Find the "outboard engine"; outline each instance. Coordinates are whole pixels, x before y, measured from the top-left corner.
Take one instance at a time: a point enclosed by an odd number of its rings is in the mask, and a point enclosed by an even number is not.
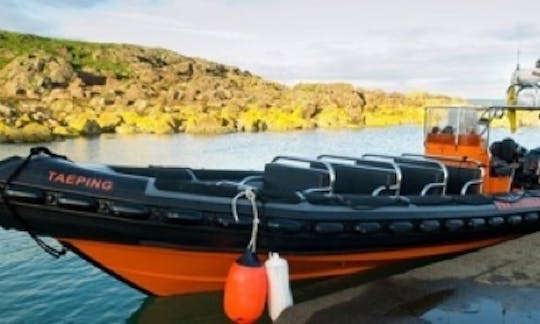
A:
[[[497,176],[511,176],[517,174],[521,167],[521,162],[528,151],[510,138],[506,138],[501,141],[493,142],[490,147],[490,151],[492,156],[491,163],[491,174]]]
[[[523,158],[519,172],[516,172],[514,184],[517,186],[526,189],[536,189],[540,188],[540,180],[539,182],[540,170],[539,166],[540,164],[540,147],[538,147],[529,151]]]

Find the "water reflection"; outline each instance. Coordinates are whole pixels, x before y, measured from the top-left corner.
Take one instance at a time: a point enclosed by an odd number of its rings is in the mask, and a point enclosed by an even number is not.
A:
[[[399,126],[395,127],[334,131],[319,130],[309,132],[259,133],[251,134],[239,133],[217,136],[195,136],[180,134],[170,136],[150,135],[106,135],[95,138],[79,138],[45,144],[52,150],[69,156],[74,161],[114,164],[149,165],[183,165],[208,168],[262,169],[263,165],[277,155],[294,155],[312,157],[324,153],[330,153],[357,156],[367,152],[386,154],[399,154],[407,152],[421,153],[423,142],[421,128],[416,126]],[[537,139],[538,128],[520,128],[512,137],[519,143],[529,149],[540,145]],[[1,144],[0,149],[0,159],[13,155],[27,155],[33,144]],[[491,140],[499,140],[509,135],[507,129],[494,129]]]
[[[484,285],[469,283],[459,287],[454,293],[441,303],[432,309],[424,313],[420,318],[433,323],[469,323],[473,324],[480,323],[540,323],[540,310],[538,306],[540,302],[540,289],[536,288],[525,288]]]
[[[236,168],[260,169],[276,155],[287,154],[313,157],[323,153],[336,153],[350,155],[357,155],[364,152],[386,153],[391,152],[419,152],[422,144],[420,128],[413,126],[399,126],[401,127],[336,131],[325,131],[274,133],[262,133],[248,134],[240,133],[217,136],[194,136],[183,134],[168,136],[151,135],[111,136],[103,136],[89,139],[79,138],[46,144],[52,150],[69,156],[72,160],[111,164],[154,165],[187,165],[195,167],[216,168]],[[27,144],[21,145],[2,144],[0,148],[0,159],[16,154],[26,155],[31,145]]]
[[[130,323],[204,323],[230,323],[223,313],[222,304],[222,292],[207,293],[167,297],[148,297],[136,312],[131,315],[129,319]],[[399,273],[443,259],[443,256],[424,260],[410,261],[392,265],[352,275],[319,279],[304,280],[292,283],[292,290],[295,303],[301,302],[365,283]],[[266,313],[259,323],[272,323]]]

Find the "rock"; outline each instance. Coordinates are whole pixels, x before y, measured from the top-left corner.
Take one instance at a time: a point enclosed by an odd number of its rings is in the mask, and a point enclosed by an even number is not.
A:
[[[91,98],[88,104],[92,107],[94,108],[98,108],[103,107],[106,105],[106,100],[104,97],[98,96],[94,96],[96,97]]]
[[[130,135],[138,133],[137,128],[138,127],[131,125],[123,124],[116,127],[115,128],[115,133],[123,135]]]
[[[144,70],[139,73],[139,81],[146,84],[151,84],[157,82],[161,80],[161,76],[157,73],[155,71],[149,70]]]
[[[5,105],[0,104],[0,115],[5,118],[10,117],[15,115],[16,109]]]
[[[122,124],[126,125],[135,126],[138,124],[141,118],[141,116],[135,112],[133,111],[122,111],[120,112],[119,112],[122,122]]]
[[[140,118],[136,126],[142,133],[165,134],[170,134],[174,133],[174,121],[171,115],[167,114],[157,113],[152,113],[147,116],[140,117]]]
[[[147,108],[148,106],[148,102],[147,100],[137,99],[134,104],[135,109],[139,110],[143,110]]]
[[[220,100],[227,100],[233,97],[231,91],[224,89],[219,89],[221,90],[217,90],[214,94],[215,98],[219,99]]]
[[[100,128],[102,133],[110,133],[114,132],[115,128],[120,124],[122,120],[119,114],[112,112],[102,112],[98,117],[97,122]]]
[[[2,137],[5,142],[14,143],[19,143],[24,142],[24,138],[21,129],[12,127],[5,127],[2,131]]]
[[[34,61],[33,68],[34,68],[36,72],[42,72],[45,66],[45,60],[42,58],[38,58],[38,59]]]
[[[71,96],[70,92],[67,91],[63,89],[53,89],[50,93],[48,97],[49,100],[67,99],[71,99],[72,96]]]
[[[171,88],[166,92],[166,96],[167,102],[171,103],[182,99],[183,95],[183,93],[177,89]]]
[[[53,136],[90,135],[106,132],[131,133],[138,132],[171,134],[180,130],[192,133],[220,133],[234,131],[281,131],[298,129],[356,127],[364,125],[366,121],[376,124],[415,122],[422,119],[417,107],[428,104],[437,105],[449,104],[453,99],[445,96],[418,93],[410,95],[358,89],[349,84],[301,84],[291,87],[262,79],[238,68],[196,58],[187,57],[167,50],[146,48],[129,45],[71,43],[60,40],[35,39],[16,50],[2,44],[2,37],[5,33],[0,31],[0,64],[8,63],[0,67],[0,96],[11,98],[0,109],[0,120],[5,124],[11,140],[23,141],[22,128],[35,121],[52,130]],[[398,113],[388,107],[397,108]],[[26,39],[21,34],[21,42]],[[9,136],[2,135],[7,141]]]
[[[106,84],[107,78],[104,76],[97,74],[85,71],[78,71],[77,74],[78,78],[81,80],[84,85],[89,86],[102,86]]]
[[[53,138],[51,130],[47,127],[41,124],[35,122],[31,122],[23,127],[21,131],[22,140],[26,142],[42,142],[51,141]]]
[[[131,85],[124,93],[122,97],[123,103],[124,101],[126,105],[132,105],[138,100],[144,100],[146,97],[145,92],[139,87],[135,85]]]
[[[74,72],[70,64],[66,62],[66,61],[62,59],[57,62],[53,61],[47,64],[49,71],[48,75],[54,88],[67,88],[74,74]]]
[[[11,80],[7,82],[3,85],[4,91],[3,91],[6,95],[11,97],[14,96],[24,96],[26,95],[26,91],[25,86],[16,80]]]
[[[56,136],[64,138],[69,138],[78,136],[79,135],[75,132],[71,131],[66,127],[58,125],[58,126],[53,127],[52,132],[53,135]]]
[[[204,115],[197,118],[193,118],[186,121],[185,130],[186,133],[195,134],[221,134],[230,132],[234,129],[231,127],[224,126],[222,121],[219,117],[211,115]]]
[[[192,62],[182,62],[184,63],[177,64],[175,67],[176,74],[179,76],[186,77],[191,78],[189,77],[193,76],[194,71],[193,64]]]
[[[21,128],[27,124],[32,121],[28,113],[25,113],[21,115],[15,120],[14,125],[17,128]]]
[[[240,131],[251,132],[255,132],[265,130],[266,126],[263,127],[264,121],[266,117],[263,111],[257,108],[252,106],[245,111],[241,112],[237,120],[237,129]]]
[[[86,136],[92,136],[99,135],[101,130],[99,125],[95,119],[95,116],[88,114],[82,113],[84,114],[73,116],[67,120],[67,126],[70,132]]]
[[[212,63],[206,67],[205,71],[210,74],[214,76],[223,77],[225,77],[228,70],[226,66],[222,64],[218,64]]]
[[[79,99],[81,99],[85,97],[83,87],[83,82],[80,78],[76,78],[73,82],[70,83],[67,90],[72,98]]]

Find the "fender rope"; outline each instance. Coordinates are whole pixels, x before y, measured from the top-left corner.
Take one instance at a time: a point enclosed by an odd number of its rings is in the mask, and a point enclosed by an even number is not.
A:
[[[256,194],[253,188],[247,187],[245,190],[240,192],[232,199],[231,204],[232,213],[235,220],[238,224],[239,219],[237,207],[238,201],[240,198],[244,197],[251,203],[253,219],[252,226],[251,237],[247,247],[247,249],[254,253],[256,252],[256,243],[258,235],[258,226],[260,222],[257,205],[256,198]]]
[[[34,156],[41,154],[45,154],[57,158],[68,160],[67,157],[53,153],[47,147],[35,147],[30,149],[30,154],[25,159],[9,176],[6,181],[4,188],[0,191],[0,195],[7,209],[13,217],[36,243],[41,248],[47,253],[55,258],[58,258],[67,253],[67,250],[63,244],[60,250],[49,245],[34,233],[30,226],[19,214],[11,202],[7,194],[8,189],[14,179],[23,171]]]

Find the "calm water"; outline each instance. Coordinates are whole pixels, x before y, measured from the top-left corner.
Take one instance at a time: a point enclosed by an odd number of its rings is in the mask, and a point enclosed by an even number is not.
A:
[[[221,311],[221,297],[220,293],[166,298],[149,298],[106,275],[72,254],[56,260],[45,254],[23,233],[0,230],[0,323],[50,323],[67,322],[74,323],[161,322],[225,322]],[[246,134],[234,134],[215,137],[195,137],[183,134],[171,136],[104,136],[92,139],[77,139],[48,144],[51,149],[79,162],[142,165],[179,165],[209,168],[236,168],[259,169],[276,155],[283,154],[313,157],[322,153],[333,153],[345,155],[359,155],[364,152],[385,153],[422,152],[422,136],[420,128],[412,126],[397,127],[360,130]],[[538,129],[522,129],[513,138],[528,148],[539,146]],[[0,145],[0,159],[13,155],[26,155],[31,145],[5,145]],[[299,291],[304,293],[302,300],[326,290],[317,289],[313,290],[303,287]],[[505,133],[501,130],[495,130],[492,138],[502,138]],[[437,313],[427,317],[436,321],[441,315]]]

